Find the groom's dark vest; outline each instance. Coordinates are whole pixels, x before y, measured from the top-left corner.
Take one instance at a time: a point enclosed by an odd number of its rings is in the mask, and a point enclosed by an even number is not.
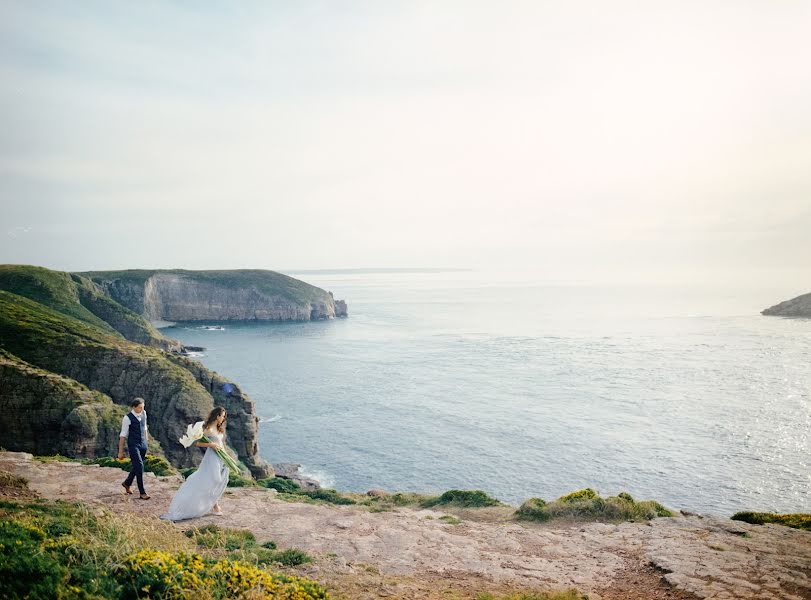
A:
[[[145,411],[142,413],[143,419],[139,421],[137,417],[131,412],[127,413],[130,421],[127,442],[128,446],[134,448],[141,447],[146,449],[146,422],[147,420]]]

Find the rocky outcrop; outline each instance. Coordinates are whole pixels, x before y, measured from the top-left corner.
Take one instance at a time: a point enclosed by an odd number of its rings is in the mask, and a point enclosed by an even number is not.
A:
[[[301,465],[297,463],[273,463],[272,466],[276,477],[290,480],[297,484],[302,489],[306,491],[316,491],[322,488],[320,484],[315,480],[304,475],[300,472]]]
[[[206,368],[198,362],[181,356],[170,356],[171,360],[188,371],[195,379],[214,399],[214,403],[224,407],[228,414],[227,438],[229,443],[243,462],[257,479],[274,477],[274,469],[259,456],[257,439],[259,421],[255,408],[255,404],[236,384],[229,382],[222,376]]]
[[[334,300],[335,312],[335,317],[348,317],[348,310],[347,303],[343,300]],[[329,292],[330,296],[333,296],[332,292]]]
[[[347,315],[346,303],[341,300],[338,308],[332,294],[314,286],[276,272],[259,270],[211,271],[157,270],[151,271],[91,272],[81,274],[96,283],[115,301],[151,321],[231,321],[238,320],[303,321],[329,318]]]
[[[811,292],[780,303],[764,310],[760,314],[771,316],[804,317],[811,318]]]
[[[97,456],[112,456],[116,451],[120,425],[127,408],[114,405],[109,397],[88,388],[71,379],[37,368],[0,349],[0,411],[4,416],[4,424],[0,431],[0,447],[42,455],[59,454],[75,458],[93,458]]]

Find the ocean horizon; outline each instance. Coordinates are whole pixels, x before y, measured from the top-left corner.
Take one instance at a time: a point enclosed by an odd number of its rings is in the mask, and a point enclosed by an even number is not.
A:
[[[740,510],[808,512],[811,487],[808,464],[811,453],[811,320],[760,316],[759,311],[788,297],[756,287],[550,284],[527,277],[500,276],[466,269],[327,269],[284,272],[327,290],[349,304],[349,318],[309,322],[180,322],[161,331],[185,344],[207,348],[195,358],[237,384],[255,400],[260,419],[260,454],[270,462],[295,462],[326,487],[361,493],[371,488],[436,493],[455,488],[478,489],[513,505],[535,496],[549,500],[588,486],[607,496],[626,491],[639,499],[655,499],[670,507],[726,516]],[[216,323],[222,330],[204,329]]]

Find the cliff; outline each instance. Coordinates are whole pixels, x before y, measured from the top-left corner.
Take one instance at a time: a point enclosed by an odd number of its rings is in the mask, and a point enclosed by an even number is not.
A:
[[[769,308],[763,310],[761,314],[771,316],[778,316],[801,317],[811,318],[811,292],[780,303]]]
[[[272,468],[259,457],[256,439],[258,424],[254,403],[236,385],[227,394],[222,391],[223,378],[199,364],[170,352],[178,344],[161,336],[143,318],[115,302],[89,279],[36,267],[0,266],[0,349],[4,350],[0,382],[0,405],[16,418],[15,434],[2,445],[7,448],[25,450],[39,443],[38,419],[44,419],[48,435],[64,435],[67,455],[82,456],[109,453],[108,436],[117,444],[116,416],[124,415],[120,410],[136,396],[146,398],[152,436],[173,465],[183,467],[198,465],[202,455],[197,449],[185,449],[177,442],[187,424],[205,417],[217,401],[229,410],[229,444],[255,477],[272,476]]]
[[[70,457],[83,457],[110,456],[115,454],[121,420],[126,411],[125,407],[115,405],[108,396],[92,390],[71,379],[35,367],[0,349],[0,409],[4,416],[4,425],[0,430],[0,446],[43,455],[60,454]]]
[[[124,271],[101,271],[74,274],[89,279],[119,304],[151,321],[188,321],[207,320],[218,321],[241,320],[301,321],[347,316],[347,309],[345,301],[335,301],[331,293],[301,281],[276,272],[264,270],[193,271],[181,270],[128,270]]]

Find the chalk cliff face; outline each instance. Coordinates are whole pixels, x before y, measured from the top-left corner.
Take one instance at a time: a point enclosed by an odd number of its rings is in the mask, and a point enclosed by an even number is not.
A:
[[[811,292],[780,303],[762,311],[762,315],[777,316],[804,317],[811,318]]]
[[[345,301],[335,301],[331,293],[276,272],[256,270],[214,271],[194,271],[172,270],[160,271],[93,272],[81,274],[91,279],[116,301],[151,321],[197,321],[201,320],[222,321],[242,320],[301,321],[330,318],[348,315]]]

